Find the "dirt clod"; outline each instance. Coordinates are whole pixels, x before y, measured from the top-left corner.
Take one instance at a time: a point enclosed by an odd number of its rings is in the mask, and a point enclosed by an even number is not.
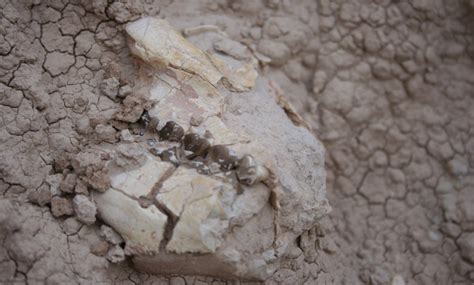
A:
[[[58,217],[66,216],[70,216],[74,214],[74,211],[72,201],[66,198],[58,197],[53,197],[51,200],[51,208],[53,216]]]
[[[74,210],[75,213],[78,220],[87,225],[89,225],[93,224],[96,220],[96,212],[97,210],[95,204],[86,197],[87,196],[81,195],[76,195],[73,200]]]

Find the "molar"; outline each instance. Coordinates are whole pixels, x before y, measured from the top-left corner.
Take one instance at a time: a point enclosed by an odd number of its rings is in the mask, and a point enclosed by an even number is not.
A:
[[[182,140],[181,139],[184,135],[184,129],[178,124],[172,121],[168,121],[165,125],[159,132],[160,140],[178,141]]]

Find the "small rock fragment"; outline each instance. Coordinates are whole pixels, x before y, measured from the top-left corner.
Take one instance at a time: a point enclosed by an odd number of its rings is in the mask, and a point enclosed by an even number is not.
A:
[[[53,165],[54,169],[57,173],[61,173],[69,168],[71,164],[70,163],[70,157],[69,157],[66,155],[60,155],[54,159]]]
[[[95,170],[92,168],[88,168],[86,171],[86,175],[84,178],[83,176],[84,182],[88,183],[89,186],[100,192],[105,192],[110,186],[110,179],[108,175],[108,172],[106,168]]]
[[[73,200],[74,208],[74,210],[76,214],[77,219],[85,224],[89,225],[93,224],[96,220],[95,216],[96,214],[96,207],[94,203],[89,200],[86,196],[82,195],[76,195]]]
[[[117,97],[121,98],[125,98],[126,97],[132,93],[132,88],[128,85],[124,85],[119,88]]]
[[[45,206],[47,204],[51,201],[52,195],[50,189],[50,187],[46,184],[44,184],[34,191],[30,193],[28,197],[30,201],[37,204],[41,206]]]
[[[83,181],[79,179],[76,184],[76,185],[74,189],[74,193],[78,194],[82,194],[87,196],[89,193],[87,186]]]
[[[65,198],[59,197],[56,196],[51,199],[51,208],[53,216],[57,217],[66,216],[70,216],[74,214],[74,211],[73,206],[71,201]]]
[[[74,156],[71,161],[71,165],[75,172],[79,174],[88,174],[88,169],[92,169],[93,171],[97,171],[105,166],[105,162],[111,158],[108,154],[98,150],[88,150],[79,153]]]
[[[106,142],[110,143],[114,143],[117,142],[117,133],[115,129],[112,126],[108,125],[104,125],[100,124],[96,126],[95,131],[99,139]]]
[[[62,192],[67,193],[73,193],[76,185],[77,183],[77,175],[72,173],[68,174],[66,176],[60,184],[60,186],[59,187]]]
[[[119,90],[119,82],[116,78],[112,77],[102,81],[100,85],[100,90],[102,93],[103,94],[110,98],[110,99],[115,100],[118,94]]]
[[[202,116],[198,116],[192,115],[194,116],[191,116],[190,120],[190,124],[193,126],[198,126],[203,123],[204,119],[204,117]]]
[[[125,1],[125,2],[126,3],[118,1],[120,2],[115,2],[109,5],[107,9],[107,15],[108,15],[115,20],[120,23],[124,23],[133,19],[134,18],[138,16],[135,13],[140,9],[135,8],[134,10],[129,3],[134,3]]]
[[[105,225],[102,225],[100,229],[100,235],[108,242],[114,245],[117,245],[124,242],[124,241],[120,235],[114,230],[110,227]]]
[[[46,177],[46,182],[50,187],[50,191],[53,197],[54,196],[60,195],[61,191],[60,192],[59,186],[63,178],[63,175],[61,174],[53,174],[55,175],[50,175]]]
[[[120,131],[120,140],[123,142],[134,142],[134,138],[133,136],[128,129],[127,129]]]
[[[108,260],[113,263],[117,263],[121,262],[125,260],[125,255],[124,250],[119,246],[117,245],[113,247],[108,250],[106,258]]]
[[[124,107],[122,111],[116,114],[116,118],[121,121],[132,123],[137,122],[143,114],[143,110],[149,108],[148,104],[144,98],[138,94],[133,93],[125,98],[122,103]]]

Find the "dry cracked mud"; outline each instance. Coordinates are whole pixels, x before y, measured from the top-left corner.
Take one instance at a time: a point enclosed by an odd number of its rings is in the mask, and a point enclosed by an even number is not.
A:
[[[249,52],[259,60],[259,73],[277,93],[291,103],[304,120],[281,103],[290,118],[310,127],[326,149],[327,196],[333,210],[313,228],[303,232],[289,248],[286,258],[264,284],[472,284],[474,280],[474,71],[474,2],[470,0],[415,0],[331,1],[327,0],[193,1],[105,1],[72,0],[56,1],[1,1],[0,8],[0,284],[260,284],[241,280],[226,280],[212,277],[175,275],[158,276],[136,271],[126,254],[122,237],[94,217],[95,205],[90,200],[90,187],[106,190],[109,185],[102,165],[108,156],[89,156],[73,165],[83,170],[88,179],[83,180],[70,170],[70,156],[98,143],[114,144],[133,139],[133,134],[124,132],[121,125],[111,123],[124,104],[131,110],[146,103],[130,95],[139,69],[127,45],[125,25],[144,16],[164,18],[188,38],[211,32],[228,36],[218,41],[209,41],[206,51],[225,54],[237,60],[246,60]]]

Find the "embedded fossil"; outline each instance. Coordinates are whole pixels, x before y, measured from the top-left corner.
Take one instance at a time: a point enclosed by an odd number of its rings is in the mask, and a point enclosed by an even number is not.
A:
[[[191,159],[193,159],[199,156],[204,156],[206,155],[209,148],[210,148],[210,144],[209,140],[200,137],[198,134],[191,133],[186,135],[185,135],[183,140],[184,150],[194,152],[186,158]]]
[[[185,135],[183,139],[184,149],[186,150],[193,151],[196,147],[196,143],[199,138],[199,135],[194,133],[190,133],[190,134]]]
[[[263,181],[267,179],[270,175],[270,171],[264,166],[258,164],[255,159],[252,155],[246,154],[239,161],[239,166],[237,170],[237,176],[240,182],[249,186]]]
[[[239,68],[231,68],[222,60],[197,48],[185,39],[182,35],[172,28],[167,21],[150,17],[145,17],[127,25],[126,30],[129,36],[128,40],[130,48],[134,54],[148,62],[157,62],[173,68],[179,69],[191,74],[197,75],[214,86],[222,79],[228,86],[231,89],[238,92],[247,91],[253,87],[258,74],[254,69],[255,61],[247,64]]]
[[[222,55],[215,58],[181,38],[162,20],[146,18],[128,24],[126,28],[132,53],[141,59],[142,66],[133,87],[140,91],[128,96],[118,119],[135,125],[147,131],[144,138],[135,140],[134,144],[154,154],[145,153],[146,161],[139,167],[122,168],[112,173],[110,188],[105,194],[93,192],[101,217],[124,237],[135,266],[146,272],[157,274],[194,274],[264,280],[277,269],[287,247],[303,231],[313,226],[315,221],[327,211],[328,207],[320,206],[324,192],[322,165],[303,171],[311,163],[322,161],[323,153],[315,138],[306,130],[297,129],[278,108],[271,94],[271,86],[260,78],[256,84],[256,70],[250,65],[242,66],[242,62]],[[146,197],[155,203],[144,209],[136,200],[140,197]],[[257,227],[262,237],[251,241],[240,239],[254,233]],[[289,133],[292,139],[292,153],[286,153]],[[267,251],[279,252],[274,259],[266,260]],[[159,121],[165,125],[158,131],[153,122]],[[244,165],[239,169],[239,160],[242,156]],[[261,106],[257,112],[249,106]],[[216,37],[211,33],[206,33],[206,37]],[[118,208],[128,210],[118,213]],[[159,140],[153,137],[158,132]],[[176,269],[176,264],[185,265]],[[283,207],[279,207],[280,196]],[[134,231],[142,228],[146,231]]]
[[[181,158],[180,152],[178,148],[177,147],[173,147],[173,148],[168,149],[161,152],[159,155],[162,160],[163,161],[167,161],[172,163],[176,166],[178,166],[180,164]]]
[[[227,147],[223,145],[216,145],[209,148],[208,154],[206,157],[206,164],[211,165],[209,164],[215,163],[219,164],[222,170],[226,171],[234,169],[238,166],[238,158],[235,152]]]
[[[164,139],[180,141],[178,138],[182,138],[180,147],[174,147],[160,152],[156,149],[150,150],[154,155],[158,156],[164,161],[170,162],[177,166],[182,164],[195,169],[202,173],[208,174],[223,171],[227,172],[236,169],[235,174],[239,182],[247,186],[251,186],[261,182],[271,190],[270,203],[275,210],[279,210],[280,206],[279,202],[281,191],[278,184],[278,180],[272,171],[267,167],[258,163],[256,159],[250,154],[245,154],[239,159],[236,152],[224,145],[219,145],[211,146],[210,142],[205,138],[201,138],[197,133],[190,133],[183,136],[178,124],[171,121],[170,120],[160,132],[160,137]],[[168,135],[170,130],[178,133],[178,137]],[[205,158],[204,162],[192,160],[200,156]],[[186,156],[184,151],[190,151],[194,153]],[[161,135],[162,130],[165,134]]]
[[[172,121],[168,121],[165,125],[159,132],[160,140],[179,141],[183,137],[184,133],[184,131],[182,127],[178,124]]]
[[[255,184],[261,182],[268,186],[272,192],[271,193],[270,202],[276,210],[280,209],[279,199],[280,191],[277,179],[271,170],[265,166],[258,163],[254,157],[250,154],[246,154],[240,159],[238,164],[238,168],[236,172],[238,178],[240,182],[246,185],[250,186]]]

